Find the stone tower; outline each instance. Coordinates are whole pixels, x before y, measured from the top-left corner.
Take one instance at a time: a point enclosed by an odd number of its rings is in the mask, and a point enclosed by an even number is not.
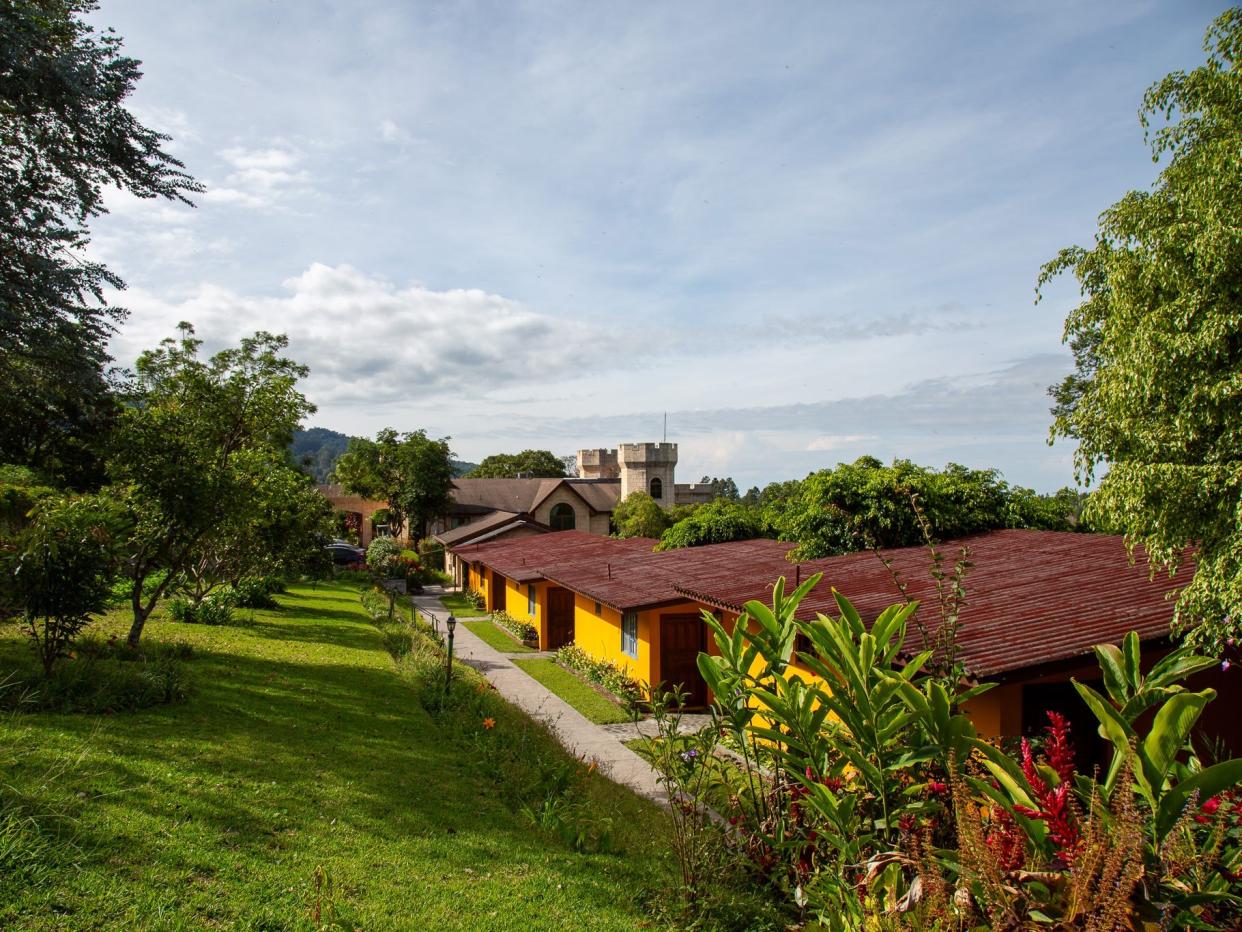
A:
[[[620,477],[621,473],[616,449],[584,449],[577,451],[577,459],[578,477],[588,479],[615,479]]]
[[[649,494],[662,506],[666,508],[673,506],[675,493],[674,472],[678,457],[677,443],[641,443],[621,444],[617,453],[620,466],[621,489],[620,496],[623,501],[632,491],[643,491]]]

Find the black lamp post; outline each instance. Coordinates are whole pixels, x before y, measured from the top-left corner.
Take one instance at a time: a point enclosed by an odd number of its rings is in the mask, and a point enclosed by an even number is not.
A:
[[[456,624],[456,618],[450,613],[446,619],[446,623],[448,635],[447,646],[447,655],[446,678],[445,693],[448,694],[450,687],[452,671],[454,636],[454,631]]]

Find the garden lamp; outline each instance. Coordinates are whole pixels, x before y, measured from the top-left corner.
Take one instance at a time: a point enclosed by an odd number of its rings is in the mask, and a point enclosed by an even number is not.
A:
[[[454,631],[456,624],[456,619],[451,613],[447,616],[446,623],[448,635],[447,652],[446,678],[445,693],[448,694],[451,682],[454,638]]]

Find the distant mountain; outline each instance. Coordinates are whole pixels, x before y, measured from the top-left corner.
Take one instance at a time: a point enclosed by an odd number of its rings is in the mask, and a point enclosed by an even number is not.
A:
[[[306,430],[296,431],[290,449],[295,461],[309,472],[318,483],[327,483],[331,472],[339,458],[347,449],[351,436],[325,428],[313,427]],[[464,476],[477,467],[476,463],[453,460],[454,475],[458,477]]]
[[[307,430],[296,431],[290,448],[296,462],[308,471],[318,483],[328,483],[328,477],[335,465],[337,460],[345,451],[351,438],[347,435],[325,428],[314,427]]]

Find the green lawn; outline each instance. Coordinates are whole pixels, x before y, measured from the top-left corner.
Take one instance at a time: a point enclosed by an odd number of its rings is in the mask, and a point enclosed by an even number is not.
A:
[[[605,696],[571,672],[552,660],[534,658],[513,661],[516,665],[563,699],[594,723],[603,724],[629,721],[630,717],[626,710]]]
[[[642,891],[672,884],[663,817],[655,807],[595,775],[589,792],[601,811],[615,818],[619,854],[577,854],[506,806],[421,706],[361,610],[357,592],[340,583],[283,594],[280,610],[256,612],[254,625],[216,628],[177,625],[157,617],[148,624],[146,638],[191,641],[195,691],[187,703],[116,716],[36,715],[0,717],[0,779],[28,793],[55,767],[65,771],[53,780],[53,804],[69,808],[80,851],[36,884],[0,877],[0,926],[7,929],[188,928],[309,929],[317,866],[326,869],[338,903],[358,928],[517,929],[581,927],[630,930],[644,923]],[[12,627],[0,628],[0,680],[25,645]],[[96,633],[123,632],[126,620],[120,612],[95,625]]]
[[[516,640],[499,628],[489,620],[464,621],[465,626],[490,646],[504,653],[532,653],[533,649]]]
[[[439,598],[442,603],[456,618],[471,618],[484,617],[489,614],[484,610],[474,608],[460,593],[447,593]]]

